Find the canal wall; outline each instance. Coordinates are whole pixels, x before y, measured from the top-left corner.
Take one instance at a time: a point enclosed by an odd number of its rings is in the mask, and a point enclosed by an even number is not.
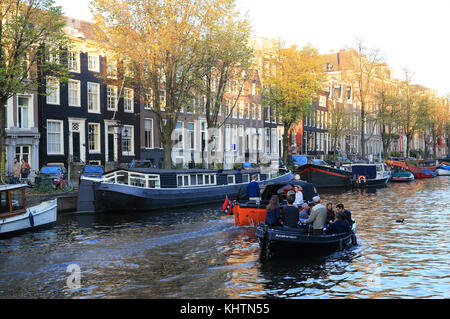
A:
[[[58,212],[63,212],[76,211],[77,207],[77,197],[78,191],[76,190],[74,191],[58,193],[48,193],[36,194],[26,193],[26,199],[27,207],[31,207],[39,204],[44,201],[51,200],[57,198]]]

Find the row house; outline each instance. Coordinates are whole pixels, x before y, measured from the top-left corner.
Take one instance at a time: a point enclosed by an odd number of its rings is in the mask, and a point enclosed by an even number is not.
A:
[[[41,165],[52,163],[63,163],[67,166],[71,162],[76,164],[93,163],[113,166],[118,162],[129,162],[133,159],[139,157],[140,144],[139,139],[140,124],[138,116],[140,109],[139,99],[134,98],[138,95],[133,88],[123,87],[121,95],[114,79],[117,75],[117,62],[107,57],[107,53],[99,47],[93,26],[87,22],[67,17],[65,30],[68,34],[72,44],[70,51],[67,51],[67,59],[70,73],[69,80],[65,83],[61,83],[49,73],[45,75],[38,100],[38,120],[41,136],[41,140],[39,152]],[[110,77],[112,81],[105,81]]]

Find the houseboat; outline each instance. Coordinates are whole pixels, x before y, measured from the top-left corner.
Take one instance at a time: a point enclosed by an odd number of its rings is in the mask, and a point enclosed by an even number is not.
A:
[[[348,187],[352,187],[351,172],[347,170],[339,168],[326,165],[321,165],[308,163],[301,166],[299,166],[296,172],[300,177],[303,180],[313,184],[318,188],[325,188]]]
[[[354,186],[357,187],[382,187],[386,186],[391,177],[391,171],[387,170],[387,166],[383,163],[377,163],[373,164],[351,164],[346,167],[351,174],[351,178]]]
[[[26,206],[25,190],[28,185],[24,184],[15,184],[11,185],[0,185],[0,236],[9,236],[22,231],[33,230],[45,226],[50,226],[56,222],[57,214],[57,199],[46,201],[38,205],[30,207]]]
[[[256,175],[261,186],[270,183],[281,183],[290,181],[294,177],[291,172],[283,173],[276,172],[270,173],[257,169],[239,170],[220,170],[190,169],[170,170],[147,168],[133,168],[129,169],[118,169],[104,174],[99,178],[81,177],[79,186],[77,208],[81,212],[114,211],[124,212],[129,211],[145,211],[177,207],[182,207],[220,202],[226,197],[232,200],[245,198],[247,194],[246,186],[251,180],[252,175]]]

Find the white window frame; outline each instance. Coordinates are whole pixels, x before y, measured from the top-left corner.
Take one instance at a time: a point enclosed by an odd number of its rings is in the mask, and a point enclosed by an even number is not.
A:
[[[110,111],[117,111],[118,90],[117,86],[112,85],[108,85],[107,87],[106,98],[107,110]],[[111,88],[113,92],[111,96],[110,92]],[[113,104],[111,108],[111,105],[113,99]]]
[[[69,78],[67,88],[68,86],[68,105],[71,106],[77,107],[81,107],[81,82],[77,80],[70,79]],[[71,96],[70,91],[71,93],[70,84],[70,83],[78,85],[77,86],[77,103],[71,103]]]
[[[48,94],[46,97],[46,103],[52,105],[60,105],[60,84],[58,79],[54,77],[48,76],[47,75],[46,82],[46,93]],[[56,100],[56,102],[49,99],[49,98],[53,96],[55,96]],[[56,86],[51,85],[52,81],[55,85]],[[51,92],[49,90],[50,88]]]
[[[122,152],[122,156],[133,156],[135,155],[134,146],[134,126],[132,125],[124,125],[123,128],[123,130],[128,129],[130,136],[129,141],[130,139],[130,151],[125,151],[125,149],[123,147],[123,133],[122,136],[122,142],[121,140],[122,146],[121,144]]]
[[[98,83],[91,82],[87,82],[87,93],[88,103],[87,108],[88,113],[100,113],[100,84]],[[97,93],[96,104],[97,104],[95,109],[90,109],[90,103],[89,94],[93,94],[88,92],[90,91],[90,89],[91,85],[92,86],[96,87],[96,95]]]
[[[101,128],[100,123],[90,122],[88,124],[88,152],[91,154],[97,154],[101,153],[101,143],[100,130]],[[91,150],[90,147],[90,126],[93,126],[97,128],[97,133],[95,136],[95,130],[94,133],[94,146],[96,146],[97,147]]]
[[[232,185],[236,184],[236,176],[234,175],[227,175],[227,185]],[[233,181],[232,183],[229,182],[229,178],[232,177]]]
[[[46,135],[47,141],[46,140],[47,153],[49,155],[64,155],[64,122],[61,120],[47,119],[46,124],[47,122],[47,137]],[[60,144],[59,142],[60,147],[60,151],[58,152],[53,152],[49,150],[49,130],[48,132],[49,124],[50,122],[57,123],[61,124],[60,125],[60,129],[61,129],[59,133],[60,135]],[[55,133],[53,132],[52,132],[50,133]]]
[[[88,53],[88,70],[94,72],[100,72],[100,57],[98,54],[94,54]]]
[[[130,88],[124,88],[124,112],[131,113],[135,112],[134,111],[134,90]]]
[[[68,68],[70,72],[74,72],[79,73],[81,72],[80,59],[80,53],[76,51],[68,51]],[[73,54],[76,65],[76,68],[73,68],[73,63],[70,63],[71,59],[69,54]]]
[[[154,130],[153,119],[151,118],[144,118],[144,143],[146,142],[146,138],[148,130],[146,130],[146,124],[145,126],[146,121],[150,121],[150,132],[151,132],[149,141],[151,145],[149,146],[145,144],[144,147],[146,149],[153,149],[154,147]]]

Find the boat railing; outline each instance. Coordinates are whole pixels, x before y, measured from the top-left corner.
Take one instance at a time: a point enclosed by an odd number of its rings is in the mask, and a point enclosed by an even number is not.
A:
[[[108,182],[116,184],[121,184],[139,187],[146,188],[160,188],[160,176],[157,174],[148,174],[136,172],[132,172],[121,170],[115,171],[104,175],[104,179]]]

